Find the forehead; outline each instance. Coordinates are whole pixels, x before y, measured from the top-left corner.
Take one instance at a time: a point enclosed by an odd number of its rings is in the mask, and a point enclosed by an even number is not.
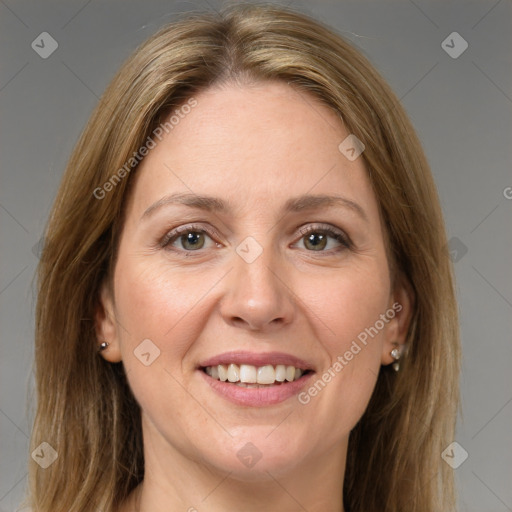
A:
[[[196,104],[194,108],[169,114],[174,115],[172,127],[142,161],[136,172],[136,182],[130,208],[140,216],[151,203],[175,192],[222,197],[233,206],[231,213],[255,212],[280,207],[290,198],[310,194],[341,194],[348,199],[356,200],[378,216],[377,207],[362,157],[350,162],[337,148],[349,134],[338,115],[311,95],[281,82],[264,82],[247,86],[229,85],[204,91],[194,97]]]

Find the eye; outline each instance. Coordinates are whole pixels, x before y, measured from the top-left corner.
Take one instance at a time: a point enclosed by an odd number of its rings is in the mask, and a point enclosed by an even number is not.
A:
[[[165,234],[159,244],[163,248],[171,251],[180,252],[185,252],[187,256],[194,252],[198,252],[205,247],[207,238],[211,239],[218,236],[215,231],[199,225],[186,225],[175,229]],[[348,237],[340,230],[328,225],[311,225],[298,230],[303,235],[304,245],[309,252],[330,253],[346,249],[351,247],[351,243]],[[339,246],[325,250],[329,243],[329,238],[337,241]],[[218,247],[222,244],[214,244]],[[175,245],[180,243],[181,247]]]
[[[194,252],[204,248],[206,238],[216,237],[215,232],[200,226],[194,225],[187,225],[175,229],[165,235],[160,243],[161,247],[170,250],[174,250],[190,252]],[[181,243],[181,248],[174,249],[174,247],[175,243]]]
[[[349,238],[343,232],[328,225],[317,226],[313,226],[302,227],[299,231],[304,237],[300,240],[304,240],[304,246],[311,251],[316,252],[325,252],[330,253],[330,250],[324,250],[328,244],[328,239],[330,238],[336,240],[340,245],[332,250],[334,252],[352,247]]]

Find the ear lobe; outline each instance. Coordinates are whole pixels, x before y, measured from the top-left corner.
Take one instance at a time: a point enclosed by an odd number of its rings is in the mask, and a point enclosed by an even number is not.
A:
[[[105,349],[101,350],[100,355],[109,362],[120,362],[122,359],[119,344],[117,324],[116,325],[114,303],[112,295],[107,283],[105,281],[101,286],[95,313],[95,326],[97,341],[97,348],[99,349],[102,342],[106,341],[108,345]]]

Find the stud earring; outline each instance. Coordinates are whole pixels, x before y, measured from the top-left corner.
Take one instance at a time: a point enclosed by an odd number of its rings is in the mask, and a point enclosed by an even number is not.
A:
[[[110,344],[106,341],[103,341],[100,345],[98,351],[101,352],[105,350],[109,345]]]
[[[395,348],[391,350],[390,354],[392,358],[396,361],[392,364],[393,369],[397,372],[399,371],[399,365],[400,365],[399,361],[401,354],[400,355],[400,350],[397,345]]]

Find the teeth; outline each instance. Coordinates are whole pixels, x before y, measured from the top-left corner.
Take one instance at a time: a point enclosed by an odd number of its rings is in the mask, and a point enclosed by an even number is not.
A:
[[[255,366],[243,364],[240,367],[240,381],[244,383],[255,383],[260,381],[257,378],[257,370]]]
[[[275,368],[271,365],[264,365],[266,366],[259,367],[257,371],[257,380],[258,384],[273,384],[275,381]]]
[[[205,368],[205,372],[213,378],[224,382],[227,381],[243,387],[257,388],[284,382],[286,381],[291,382],[298,379],[304,374],[304,370],[295,367],[290,365],[288,366],[279,364],[274,367],[273,365],[266,365],[258,367],[252,365],[244,364],[239,365],[235,364],[211,366]]]
[[[238,365],[232,364],[231,363],[228,367],[227,374],[227,379],[228,381],[233,383],[239,381],[240,373]]]
[[[276,381],[280,382],[284,382],[286,378],[286,366],[284,365],[277,365],[276,368],[275,375]]]
[[[224,365],[219,365],[217,366],[218,372],[218,377],[220,381],[226,381],[228,377],[227,376],[227,367]],[[212,367],[207,367],[207,369],[210,368]]]

